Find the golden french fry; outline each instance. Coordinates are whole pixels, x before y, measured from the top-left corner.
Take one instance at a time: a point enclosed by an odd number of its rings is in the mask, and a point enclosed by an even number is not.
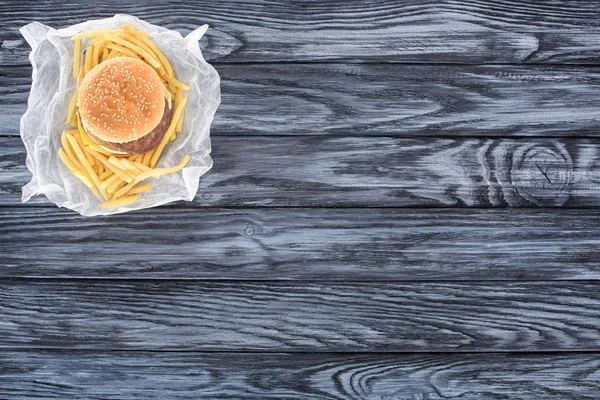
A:
[[[77,38],[78,39],[74,39],[74,51],[73,72],[73,77],[76,78],[79,76],[81,64],[81,39]]]
[[[120,28],[131,34],[138,36],[140,35],[144,37],[149,37],[150,35],[144,31],[138,30],[134,28],[130,25],[129,24],[125,24]]]
[[[112,155],[108,157],[108,162],[117,168],[118,168],[127,173],[127,171],[125,167],[123,166],[118,158]]]
[[[62,147],[58,150],[59,157],[65,166],[79,179],[87,186],[91,189],[93,186],[86,176],[83,175],[78,169],[71,161],[66,154]]]
[[[131,182],[124,186],[123,186],[117,190],[113,193],[113,198],[116,199],[117,199],[124,196],[125,195],[138,183],[134,182]]]
[[[165,76],[166,81],[171,85],[184,91],[188,91],[192,88],[191,87],[181,82],[175,78],[170,76]]]
[[[169,127],[167,131],[163,137],[160,143],[154,151],[150,163],[150,167],[154,168],[164,148],[169,140],[171,135],[175,129],[175,128],[185,106],[187,99],[184,97],[181,101],[178,106],[174,111]]]
[[[130,172],[136,175],[142,172],[143,172],[142,168],[137,166],[136,163],[134,163],[125,158],[121,158],[120,160],[122,165]],[[143,169],[148,167],[142,165]]]
[[[145,185],[140,185],[132,188],[127,194],[128,195],[138,194],[143,192],[147,192],[152,190],[152,185],[150,184],[143,184]]]
[[[161,65],[159,61],[154,57],[150,54],[136,45],[113,34],[106,34],[105,38],[130,50],[146,59],[151,66],[158,69]]]
[[[103,181],[114,175],[114,174],[111,170],[106,168],[103,163],[100,163],[100,168],[103,169],[104,169],[104,171],[100,173],[99,178]]]
[[[89,188],[90,188],[95,197],[99,199],[98,192],[86,176],[78,170],[65,153],[63,149],[64,148],[60,148],[58,152],[59,157],[63,163],[70,171],[73,175],[81,181]]]
[[[148,46],[140,40],[133,35],[131,35],[124,30],[117,33],[115,35],[119,37],[134,44],[151,55],[156,59],[158,59],[157,58],[153,50]]]
[[[120,29],[108,29],[106,30],[100,30],[84,32],[79,33],[71,37],[72,40],[94,37],[118,31]]]
[[[108,157],[90,148],[85,149],[92,154],[96,159],[104,164],[104,166],[110,170],[115,174],[128,183],[133,181],[133,178],[119,167],[116,167],[108,161]]]
[[[112,194],[118,189],[122,187],[123,185],[127,185],[127,183],[125,181],[121,180],[117,180],[107,187],[107,189],[108,193]]]
[[[132,164],[138,168],[141,172],[144,172],[152,169],[149,167],[148,166],[136,161],[132,161]]]
[[[100,62],[106,61],[108,57],[109,51],[109,49],[105,47],[103,49],[102,57],[102,61]]]
[[[124,47],[106,40],[102,44],[107,48],[109,48],[117,51],[117,52],[121,54],[117,56],[127,56],[134,58],[140,58],[136,53]]]
[[[73,117],[75,113],[76,103],[78,91],[78,89],[76,89],[69,103],[68,107],[68,111],[66,120],[64,124],[66,125],[71,123],[73,121]]]
[[[119,199],[112,200],[103,202],[99,204],[100,209],[101,208],[111,208],[128,205],[133,203],[139,199],[139,195],[133,195],[135,196],[130,196]]]
[[[85,77],[92,67],[93,47],[94,46],[88,46],[85,51],[85,61],[84,66],[83,77]]]
[[[94,44],[94,48],[92,58],[92,68],[99,64],[99,59],[102,48],[99,44]]]
[[[179,164],[173,167],[167,168],[156,168],[149,171],[144,172],[136,176],[133,182],[138,182],[142,181],[151,177],[157,178],[163,175],[177,172],[184,168],[187,163],[191,160],[189,155],[185,155],[182,159]]]
[[[175,133],[179,133],[182,129],[184,118],[184,110],[182,110],[181,115],[176,126],[176,127],[175,131],[171,140],[174,140],[176,136]],[[175,105],[176,103],[175,109],[180,104],[183,98],[182,91],[178,89],[175,96]]]
[[[142,160],[142,164],[149,166],[150,164],[151,159],[153,152],[152,150],[144,154]]]
[[[106,189],[113,184],[118,181],[123,181],[118,175],[114,174],[112,176],[105,180],[101,182],[101,184],[102,188]]]
[[[159,48],[149,39],[148,35],[144,32],[133,29],[134,28],[124,26],[123,28],[131,34],[136,37],[142,42],[147,45],[151,49],[152,49],[154,53],[160,61],[160,62],[166,71],[166,75],[171,77],[174,75],[173,70],[170,64],[167,59]]]
[[[88,174],[92,179],[94,183],[99,189],[100,192],[105,199],[108,199],[108,195],[105,190],[101,188],[101,183],[98,176],[96,175],[86,157],[83,150],[80,148],[79,144],[74,136],[67,135],[67,139],[71,145],[72,149],[73,149],[75,154],[78,158]]]
[[[65,133],[63,130],[63,134],[61,136],[61,142],[63,150],[66,154],[73,165],[89,180],[92,178],[87,177],[85,170],[78,160],[74,154],[68,141]]]

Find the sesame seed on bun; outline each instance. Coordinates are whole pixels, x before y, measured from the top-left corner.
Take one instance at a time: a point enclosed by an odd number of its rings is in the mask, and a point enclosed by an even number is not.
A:
[[[153,68],[141,60],[127,57],[117,57],[98,64],[85,77],[81,83],[77,101],[77,105],[83,126],[88,133],[103,141],[111,143],[125,143],[137,140],[153,131],[162,120],[165,109],[165,101],[163,85],[159,76]]]

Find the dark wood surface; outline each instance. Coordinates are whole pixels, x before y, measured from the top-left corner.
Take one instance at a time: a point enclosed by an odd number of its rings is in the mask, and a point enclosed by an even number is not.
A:
[[[42,279],[38,280],[8,280],[0,284],[0,311],[8,323],[0,325],[0,347],[123,350],[291,351],[377,352],[464,351],[600,351],[600,292],[596,283],[581,282],[427,283],[344,282],[340,283],[147,281]]]
[[[600,271],[596,258],[600,248],[598,233],[600,214],[595,210],[535,210],[411,209],[377,208],[373,209],[255,208],[229,209],[163,208],[92,220],[54,208],[0,207],[0,246],[7,253],[1,273],[2,277],[57,278],[170,279],[268,281],[338,282],[383,281],[464,281],[595,280],[600,279]]]
[[[107,0],[97,3],[50,1],[0,2],[0,372],[0,398],[176,399],[368,399],[387,400],[482,399],[596,399],[600,397],[600,78],[600,5],[593,1],[419,1],[297,2],[235,1],[122,2]],[[200,46],[222,76],[222,102],[212,127],[214,168],[202,178],[196,200],[112,217],[86,218],[56,207],[41,196],[21,205],[21,188],[30,178],[18,129],[32,80],[27,46],[17,29],[34,20],[57,27],[124,12],[184,33],[204,23],[212,25]]]
[[[160,352],[118,352],[52,351],[0,351],[0,371],[4,371],[0,389],[10,398],[45,399],[83,398],[90,399],[123,398],[134,399],[160,398],[177,399],[219,398],[224,399],[352,399],[402,400],[421,399],[433,400],[452,399],[506,399],[539,398],[554,400],[575,399],[595,399],[600,388],[597,374],[600,363],[598,357],[590,353],[566,354],[431,354],[304,354]]]
[[[555,0],[511,1],[423,0],[325,1],[283,1],[279,2],[239,0],[225,2],[184,0],[180,1],[123,2],[116,0],[106,0],[92,4],[81,2],[64,2],[60,0],[6,1],[0,5],[1,41],[7,41],[0,53],[0,61],[7,65],[25,65],[28,49],[17,29],[33,19],[55,27],[64,27],[87,19],[111,16],[117,13],[128,13],[153,23],[186,33],[200,25],[207,23],[213,27],[203,42],[204,52],[209,60],[229,62],[318,61],[341,60],[351,63],[366,61],[476,63],[597,63],[600,59],[596,44],[600,37],[600,9],[595,1],[581,0],[567,1]]]

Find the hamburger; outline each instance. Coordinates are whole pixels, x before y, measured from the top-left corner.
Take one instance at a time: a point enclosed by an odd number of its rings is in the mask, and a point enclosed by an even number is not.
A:
[[[169,94],[156,71],[149,65],[139,59],[127,57],[117,57],[105,61],[90,70],[81,83],[77,99],[77,106],[83,127],[89,138],[99,146],[117,155],[129,155],[146,153],[159,145],[168,129],[172,114],[172,108]]]

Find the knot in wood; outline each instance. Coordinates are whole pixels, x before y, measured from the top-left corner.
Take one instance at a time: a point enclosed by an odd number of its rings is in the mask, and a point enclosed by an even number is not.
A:
[[[513,185],[521,196],[527,200],[537,205],[562,205],[568,200],[570,183],[572,182],[573,168],[572,160],[567,150],[558,144],[527,144],[516,150],[513,154],[513,161],[510,175]]]

